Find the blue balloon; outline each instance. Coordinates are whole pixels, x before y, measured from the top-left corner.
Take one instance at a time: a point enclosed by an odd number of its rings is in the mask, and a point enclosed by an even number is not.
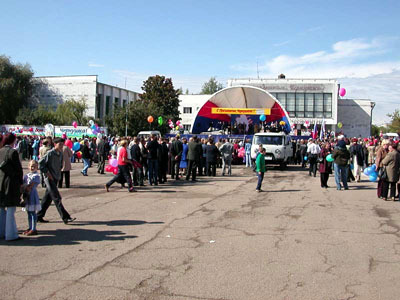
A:
[[[363,173],[368,176],[370,175],[370,169],[369,168],[365,168]]]
[[[75,151],[78,151],[80,148],[80,143],[79,142],[75,142],[73,145],[72,149]]]
[[[260,118],[260,121],[264,122],[266,120],[266,116],[263,114],[264,115],[260,115],[259,120]]]
[[[369,178],[370,181],[375,182],[377,179],[377,175],[378,174],[374,173],[370,175]]]
[[[91,124],[91,129],[94,130],[96,129],[96,127],[94,123],[92,126]]]
[[[306,156],[304,156],[304,160],[307,161],[308,159],[308,157]]]

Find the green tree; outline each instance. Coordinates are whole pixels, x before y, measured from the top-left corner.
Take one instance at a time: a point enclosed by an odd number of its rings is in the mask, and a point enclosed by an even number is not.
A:
[[[22,107],[24,108],[20,109],[18,114],[16,118],[16,122],[19,124],[26,125],[44,125],[49,123],[56,124],[57,124],[57,117],[54,111],[45,106],[41,105],[40,105],[33,109],[26,107]]]
[[[391,132],[400,133],[400,110],[396,109],[392,114],[387,114],[387,116],[391,118],[391,121],[388,127],[388,131]]]
[[[142,89],[144,92],[140,97],[141,101],[148,105],[152,104],[152,107],[156,108],[157,107],[160,111],[161,116],[165,117],[169,117],[175,119],[179,119],[179,100],[180,90],[174,88],[171,78],[166,78],[163,76],[155,75],[157,76],[151,76],[145,81],[143,83]]]
[[[211,77],[209,81],[205,82],[202,87],[201,94],[213,94],[222,89],[223,89],[223,85],[216,80],[216,77]]]
[[[57,120],[55,125],[71,125],[72,122],[75,121],[80,125],[86,125],[91,117],[86,116],[86,112],[88,108],[87,102],[83,99],[78,100],[70,99],[61,104],[57,106],[55,113]]]
[[[0,56],[0,124],[15,123],[19,110],[24,107],[28,106],[30,97],[32,95],[33,87],[33,72],[28,64],[23,65],[21,64],[13,64],[8,56]]]

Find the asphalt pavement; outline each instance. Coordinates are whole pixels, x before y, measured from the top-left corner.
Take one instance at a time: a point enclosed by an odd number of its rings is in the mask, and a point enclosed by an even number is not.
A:
[[[320,188],[319,177],[309,177],[307,171],[292,165],[285,171],[269,168],[265,176],[261,194],[255,191],[257,178],[251,170],[242,166],[234,166],[232,176],[220,176],[221,170],[217,170],[217,177],[199,177],[196,183],[170,180],[164,185],[139,187],[137,193],[130,193],[115,183],[106,193],[103,186],[113,175],[99,175],[93,167],[86,178],[80,174],[81,164],[73,164],[71,189],[60,189],[65,207],[76,220],[68,225],[63,224],[53,204],[45,217],[50,223],[38,224],[39,235],[12,242],[0,241],[0,279],[1,299],[159,299],[167,300],[208,299],[322,299],[400,299],[400,202],[384,202],[376,197],[376,183],[369,182],[365,176],[361,183],[350,183],[350,190],[337,191],[332,175],[329,180],[330,189]],[[18,228],[22,233],[27,227],[27,214],[19,209],[16,214]]]

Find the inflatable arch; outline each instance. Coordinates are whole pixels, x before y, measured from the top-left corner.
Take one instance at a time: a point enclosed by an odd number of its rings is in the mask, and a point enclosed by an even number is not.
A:
[[[266,115],[266,123],[285,121],[284,130],[287,134],[291,131],[290,124],[290,119],[286,111],[275,97],[266,91],[262,89],[250,86],[236,86],[223,89],[217,92],[210,97],[201,108],[198,113],[192,124],[192,133],[197,134],[208,131],[210,127],[221,129],[224,123],[233,123],[258,124],[259,122],[260,114],[252,114],[248,115],[242,114],[218,114],[212,113],[213,108],[231,108],[244,109],[248,108],[259,109],[258,111],[262,111],[264,109],[270,109],[270,114]]]

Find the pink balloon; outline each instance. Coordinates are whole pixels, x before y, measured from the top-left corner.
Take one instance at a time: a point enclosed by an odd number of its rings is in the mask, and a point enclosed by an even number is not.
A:
[[[78,125],[76,121],[75,120],[72,124],[74,128],[77,128]]]
[[[345,88],[341,88],[340,87],[339,94],[341,97],[345,96],[346,93],[346,89]]]
[[[111,165],[113,167],[117,167],[118,165],[118,160],[113,158],[112,157],[109,161],[109,165]]]

